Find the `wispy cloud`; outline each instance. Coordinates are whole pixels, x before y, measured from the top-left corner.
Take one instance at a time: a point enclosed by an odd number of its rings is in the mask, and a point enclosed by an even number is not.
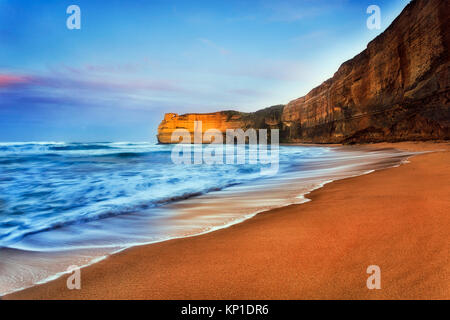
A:
[[[262,95],[261,91],[247,88],[236,88],[238,89],[234,89],[228,90],[228,93],[232,95],[244,96],[253,97],[262,96]]]
[[[292,22],[324,14],[341,5],[344,0],[331,2],[322,0],[299,0],[295,1],[289,0],[264,0],[262,3],[262,7],[266,12],[268,21],[279,22]]]
[[[221,54],[223,55],[227,55],[231,53],[230,51],[218,45],[214,42],[208,39],[204,38],[199,38],[198,40],[209,47],[215,50]]]
[[[176,81],[160,79],[153,79],[142,77],[108,77],[92,75],[91,71],[83,67],[74,67],[72,71],[62,68],[57,72],[50,71],[26,75],[0,74],[0,109],[4,113],[20,108],[26,108],[30,110],[34,108],[59,109],[65,106],[82,109],[108,108],[112,110],[137,109],[148,110],[188,94],[188,89],[182,86]]]
[[[249,78],[255,81],[263,80],[264,81],[277,81],[286,82],[299,81],[307,79],[312,75],[313,71],[311,66],[296,60],[261,59],[254,59],[247,57],[240,57],[240,59],[234,60],[225,66],[219,66],[208,70],[212,73],[226,75],[236,77],[235,79]]]
[[[165,91],[176,92],[185,91],[185,89],[179,86],[177,83],[163,80],[155,80],[139,78],[131,79],[121,79],[117,80],[113,79],[95,78],[91,79],[70,77],[58,75],[44,75],[40,76],[35,76],[27,83],[36,86],[51,88],[70,89],[82,89],[104,91],[115,91],[119,90],[130,91],[136,90],[157,91]]]
[[[318,41],[326,41],[328,36],[330,36],[330,32],[325,30],[317,30],[319,31],[314,31],[309,33],[305,33],[295,37],[291,38],[291,41],[295,42],[299,42]]]
[[[257,20],[257,15],[255,14],[246,14],[248,15],[244,15],[236,16],[225,18],[225,21],[228,23],[237,23],[253,21]]]
[[[6,74],[0,74],[0,87],[6,87],[22,83],[26,83],[30,81],[30,78],[25,76],[20,75]]]

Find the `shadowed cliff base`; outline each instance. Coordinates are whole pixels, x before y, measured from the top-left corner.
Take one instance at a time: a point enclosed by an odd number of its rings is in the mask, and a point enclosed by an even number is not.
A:
[[[280,105],[268,108],[252,113],[243,113],[235,111],[227,111],[205,114],[189,114],[185,115],[167,114],[158,129],[158,142],[163,143],[171,143],[171,134],[176,129],[188,129],[192,134],[194,121],[203,121],[203,131],[210,129],[222,130],[242,128],[269,129],[280,129],[280,142],[327,143],[366,143],[387,141],[428,140],[450,140],[450,72],[449,56],[450,30],[449,22],[450,4],[447,0],[413,0],[383,33],[370,42],[365,50],[350,60],[344,62],[332,78],[312,90],[305,96],[289,102],[286,106]]]

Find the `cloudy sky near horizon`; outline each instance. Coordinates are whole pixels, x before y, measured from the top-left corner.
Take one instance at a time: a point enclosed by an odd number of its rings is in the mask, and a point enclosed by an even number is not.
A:
[[[0,141],[154,141],[157,126],[165,112],[208,112],[230,109],[252,111],[275,104],[286,103],[305,94],[311,89],[333,75],[341,63],[363,50],[369,42],[385,29],[407,4],[409,0],[373,0],[369,1],[337,0],[174,1],[114,0],[48,0],[44,1],[0,0]],[[81,7],[81,30],[67,30],[66,25],[66,9],[71,3]],[[381,30],[370,30],[366,28],[367,6],[375,4],[381,8],[382,20]]]

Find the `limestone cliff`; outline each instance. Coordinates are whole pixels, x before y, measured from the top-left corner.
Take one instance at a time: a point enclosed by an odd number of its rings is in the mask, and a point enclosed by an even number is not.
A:
[[[210,129],[215,129],[219,130],[225,134],[227,129],[242,129],[246,130],[250,128],[266,129],[277,128],[281,127],[281,119],[282,111],[284,106],[281,105],[268,108],[252,113],[246,113],[234,111],[223,111],[214,113],[200,114],[190,114],[180,115],[173,113],[167,113],[158,128],[158,133],[157,138],[159,143],[174,143],[171,141],[172,133],[177,129],[185,129],[189,131],[191,135],[191,140],[193,141],[194,124],[196,120],[202,122],[202,133]]]
[[[195,119],[203,119],[204,130],[211,128],[223,130],[227,128],[252,128],[276,127],[280,129],[282,142],[341,143],[359,143],[385,141],[450,139],[450,70],[449,55],[450,33],[450,0],[413,0],[384,32],[368,44],[366,49],[352,59],[342,64],[333,77],[314,89],[305,96],[290,102],[285,107],[279,106],[275,109],[265,109],[261,117],[261,111],[253,113],[225,112],[201,115],[167,115],[158,130],[158,140],[166,144],[171,131],[178,126],[189,128]],[[266,114],[272,112],[272,122]]]
[[[320,142],[365,142],[407,140],[442,139],[450,138],[449,124],[450,120],[449,99],[449,24],[449,0],[417,0],[410,3],[385,32],[369,43],[367,49],[342,65],[333,77],[303,97],[289,103],[284,110],[282,119],[287,139],[291,141]]]
[[[217,129],[224,132],[228,129],[236,129],[244,126],[241,115],[238,113],[234,114],[230,114],[226,112],[215,112],[217,113],[201,114],[190,114],[180,115],[172,113],[169,113],[165,115],[164,119],[159,126],[157,138],[159,143],[174,143],[171,141],[172,133],[177,129],[187,129],[193,138],[194,126],[195,121],[202,121],[202,133],[210,129]]]

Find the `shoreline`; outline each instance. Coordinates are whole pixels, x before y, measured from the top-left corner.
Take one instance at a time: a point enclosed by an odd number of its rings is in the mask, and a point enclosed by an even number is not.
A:
[[[295,170],[288,175],[281,173],[275,177],[256,180],[251,183],[247,183],[186,199],[166,205],[165,209],[170,217],[172,211],[178,213],[171,218],[172,222],[165,221],[170,225],[182,225],[184,221],[196,226],[190,233],[188,228],[183,232],[169,233],[156,239],[113,246],[114,249],[89,247],[89,249],[77,248],[62,251],[54,250],[53,256],[45,251],[34,252],[19,248],[13,249],[0,249],[0,253],[3,257],[0,269],[5,270],[4,279],[0,278],[0,297],[52,281],[69,274],[66,270],[69,265],[77,265],[80,269],[88,267],[113,255],[137,246],[144,246],[176,239],[180,239],[203,235],[241,223],[259,214],[273,209],[285,207],[294,204],[301,204],[310,201],[306,196],[313,191],[321,188],[325,185],[334,181],[367,174],[377,170],[400,166],[403,162],[416,153],[404,152],[389,147],[385,150],[369,149],[360,147],[354,148],[346,146],[329,146],[331,153],[320,162],[312,161],[305,166],[306,170]],[[12,282],[8,284],[8,273],[10,279],[24,277],[20,286]],[[30,270],[23,275],[15,270],[20,267]],[[136,233],[148,235],[145,230],[133,229]],[[45,261],[42,265],[38,265],[33,261]],[[300,145],[291,145],[286,148],[296,148]],[[64,232],[70,233],[70,225]],[[327,173],[320,173],[323,168]],[[103,225],[109,223],[104,220]],[[318,165],[322,168],[317,170]]]
[[[346,184],[351,180],[365,178],[368,174],[364,174],[335,181],[305,194],[305,199],[316,200],[300,204],[290,205],[255,214],[251,218],[225,228],[208,232],[194,237],[187,237],[128,248],[106,258],[99,262],[82,269],[82,273],[93,280],[90,285],[86,279],[87,288],[79,291],[70,291],[65,288],[65,278],[61,278],[1,297],[7,299],[31,299],[35,298],[50,299],[56,298],[61,299],[70,299],[89,298],[101,299],[105,298],[120,299],[136,298],[143,299],[149,298],[166,299],[196,299],[201,298],[205,299],[240,298],[246,299],[261,298],[261,296],[252,294],[249,290],[248,295],[229,295],[216,290],[214,291],[223,295],[210,296],[206,294],[198,296],[201,292],[197,292],[195,288],[190,289],[198,294],[189,293],[184,290],[185,296],[179,296],[175,294],[168,294],[153,288],[150,293],[145,290],[137,294],[133,288],[130,293],[123,288],[116,288],[121,294],[105,294],[108,290],[108,282],[96,287],[94,283],[101,284],[95,275],[106,271],[110,277],[110,272],[117,264],[122,265],[121,273],[128,273],[123,267],[128,264],[129,256],[136,258],[136,252],[148,254],[155,258],[152,252],[159,252],[170,262],[178,249],[172,249],[173,245],[185,248],[195,243],[195,248],[202,245],[197,243],[204,241],[199,239],[206,238],[213,242],[215,238],[228,237],[227,233],[235,233],[241,229],[247,229],[253,224],[258,224],[262,220],[266,221],[276,211],[278,219],[284,215],[291,216],[293,211],[302,211],[305,205],[319,206],[317,198],[321,198],[323,193],[328,193],[329,185]],[[378,149],[388,147],[402,149],[401,145],[411,151],[425,151],[435,149],[444,149],[447,156],[449,151],[448,143],[421,142],[395,144],[385,143],[367,146],[371,148]],[[139,276],[135,274],[130,276],[130,284],[136,284],[136,278],[147,278],[145,274]],[[164,268],[155,268],[156,272],[162,274],[167,273]],[[123,279],[123,275],[118,276],[127,288],[127,279]],[[378,170],[369,176],[384,172],[388,170]],[[247,257],[237,255],[234,259],[244,259]],[[221,266],[226,269],[233,266],[226,264]],[[162,282],[157,285],[164,287],[171,292]],[[272,299],[283,298],[273,294]],[[153,261],[147,261],[151,269]],[[164,247],[168,247],[170,252],[166,253]],[[424,156],[424,154],[412,158],[416,159]],[[198,273],[198,270],[190,270],[194,273]],[[205,250],[210,255],[215,253]],[[316,215],[321,215],[321,212],[316,212]],[[446,297],[450,296],[447,290]],[[156,275],[147,275],[151,277]]]

